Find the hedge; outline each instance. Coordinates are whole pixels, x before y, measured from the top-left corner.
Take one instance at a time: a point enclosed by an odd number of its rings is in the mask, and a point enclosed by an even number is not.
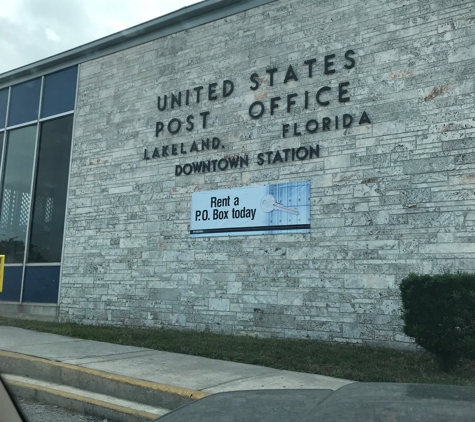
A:
[[[402,318],[405,324],[403,333],[414,338],[416,343],[439,358],[442,365],[445,369],[450,369],[462,358],[475,359],[475,274],[458,273],[456,274],[424,275],[410,274],[402,280],[400,287],[402,302]]]

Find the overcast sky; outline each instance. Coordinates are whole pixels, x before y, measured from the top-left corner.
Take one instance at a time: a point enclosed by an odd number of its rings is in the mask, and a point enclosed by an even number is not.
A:
[[[64,51],[158,17],[198,2],[197,0],[0,0],[0,73],[8,71]]]

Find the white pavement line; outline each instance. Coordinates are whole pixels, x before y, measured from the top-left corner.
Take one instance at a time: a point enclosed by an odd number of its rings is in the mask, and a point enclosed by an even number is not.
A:
[[[43,391],[62,397],[89,403],[101,406],[107,408],[130,414],[135,414],[139,413],[145,415],[151,419],[156,418],[170,412],[170,410],[162,408],[147,405],[92,392],[83,390],[68,386],[42,381],[20,376],[12,375],[2,375],[4,381],[11,385]]]

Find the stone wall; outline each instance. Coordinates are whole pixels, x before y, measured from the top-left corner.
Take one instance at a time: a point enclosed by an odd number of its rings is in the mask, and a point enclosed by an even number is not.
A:
[[[475,9],[472,0],[384,0],[352,1],[281,0],[81,65],[60,303],[62,320],[93,324],[170,327],[249,335],[306,338],[396,346],[410,341],[401,332],[398,284],[409,272],[428,273],[475,269],[474,222],[475,163],[474,130]],[[195,191],[268,184],[301,180],[311,181],[311,233],[191,239],[189,235],[191,196]],[[248,167],[175,176],[177,165],[236,156],[249,156]],[[258,164],[258,154],[319,144],[320,158]],[[183,105],[158,111],[156,98],[180,93]],[[220,140],[219,150],[192,151],[193,142],[215,137]],[[265,105],[263,117],[252,119],[248,110],[256,100]],[[184,123],[177,134],[168,133],[168,123],[175,118]],[[224,98],[221,84],[228,79],[235,85],[232,94]],[[305,130],[308,120],[320,124],[315,134]],[[266,70],[276,68],[273,87]],[[204,86],[198,104],[194,88]],[[201,113],[209,112],[205,129]],[[193,130],[185,120],[192,114]],[[171,132],[178,128],[176,119],[170,126]],[[189,89],[189,105],[184,104]]]

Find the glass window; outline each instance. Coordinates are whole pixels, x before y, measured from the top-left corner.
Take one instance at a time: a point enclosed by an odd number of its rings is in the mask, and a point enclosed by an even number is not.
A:
[[[72,131],[73,125],[73,115],[68,116],[48,121],[42,124],[39,147],[37,173],[33,206],[33,216],[28,258],[28,263],[57,263],[61,261],[64,224],[69,168]]]
[[[1,165],[3,156],[3,148],[4,136],[4,132],[2,131],[0,131],[0,167],[1,169]],[[0,185],[1,187],[2,175],[2,174],[0,174]],[[0,202],[1,200],[1,195],[0,197]]]
[[[5,128],[7,107],[8,95],[8,89],[2,89],[4,90],[0,90],[0,129],[1,129]]]
[[[77,76],[77,67],[72,67],[46,76],[44,82],[43,103],[42,108],[41,117],[46,117],[74,110],[75,103]]]
[[[1,200],[2,200],[0,216],[0,249],[5,252],[7,263],[22,263],[24,254],[27,228],[29,219],[31,183],[35,149],[36,125],[11,131],[8,133],[6,159],[4,178]]]
[[[10,110],[9,117],[9,126],[12,126],[32,121],[38,119],[38,113],[40,94],[41,82],[41,78],[35,79],[12,87]]]

